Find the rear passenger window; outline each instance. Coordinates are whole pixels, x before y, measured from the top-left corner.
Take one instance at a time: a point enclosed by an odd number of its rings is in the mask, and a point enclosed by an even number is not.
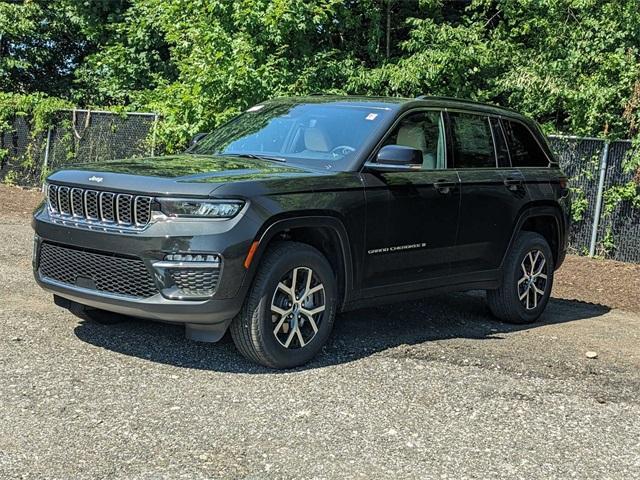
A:
[[[454,158],[454,164],[456,168],[496,168],[496,158],[490,125],[487,117],[477,115],[460,113],[450,113],[450,119]]]
[[[522,123],[503,120],[503,124],[511,159],[511,163],[513,167],[547,167],[549,162],[537,141],[530,132]]]

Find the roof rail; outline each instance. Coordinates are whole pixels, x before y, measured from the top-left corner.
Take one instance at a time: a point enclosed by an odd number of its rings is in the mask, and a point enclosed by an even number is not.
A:
[[[416,99],[452,101],[465,104],[474,105],[484,106],[489,107],[498,108],[502,110],[514,113],[518,115],[522,115],[517,111],[507,107],[502,107],[502,106],[487,102],[476,101],[469,99],[459,98],[447,96],[437,96],[422,95],[415,97]]]
[[[435,96],[425,95],[421,95],[414,98],[419,99],[423,99],[446,100],[455,101],[459,102],[477,104],[487,104],[485,103],[463,98],[447,96]]]

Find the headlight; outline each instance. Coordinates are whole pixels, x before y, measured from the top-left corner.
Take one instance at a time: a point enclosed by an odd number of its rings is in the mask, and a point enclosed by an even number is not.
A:
[[[242,208],[245,202],[233,200],[206,200],[184,199],[167,199],[157,198],[161,210],[165,215],[173,217],[217,218],[233,218]]]

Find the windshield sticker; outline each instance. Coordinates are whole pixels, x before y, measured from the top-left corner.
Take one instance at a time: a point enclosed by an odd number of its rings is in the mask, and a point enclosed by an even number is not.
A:
[[[370,113],[366,116],[366,120],[367,120],[371,121],[376,119],[378,115],[379,114],[374,113]]]
[[[255,112],[260,110],[265,107],[263,106],[265,105],[255,105],[246,110],[248,112]]]

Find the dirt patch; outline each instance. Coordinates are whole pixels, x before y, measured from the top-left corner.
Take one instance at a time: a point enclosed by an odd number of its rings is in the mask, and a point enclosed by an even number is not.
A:
[[[553,296],[559,298],[582,301],[635,312],[640,312],[640,264],[623,263],[611,260],[601,260],[575,256],[568,256],[562,267],[556,274]],[[0,184],[0,219],[5,218],[15,219],[20,218],[28,218],[41,201],[42,195],[38,189],[25,189],[17,187],[12,187]]]
[[[20,218],[27,218],[39,204],[43,198],[40,189],[15,187],[0,184],[0,206],[3,206],[0,210],[0,218],[9,218],[13,219]]]
[[[605,305],[611,307],[640,313],[640,264],[636,264],[574,256],[568,256],[564,264],[556,274],[553,292],[554,297],[581,301]]]

